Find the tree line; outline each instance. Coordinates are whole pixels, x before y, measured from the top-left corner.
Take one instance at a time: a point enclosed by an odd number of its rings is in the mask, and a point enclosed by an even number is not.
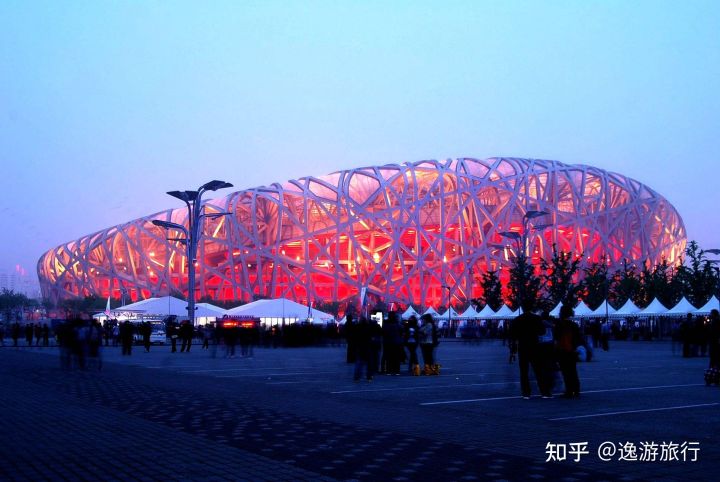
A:
[[[610,304],[618,308],[629,299],[640,308],[646,307],[656,298],[669,309],[685,296],[696,308],[703,305],[720,289],[720,272],[715,264],[718,260],[708,258],[708,254],[719,254],[714,250],[702,250],[696,241],[690,241],[685,250],[685,257],[677,264],[670,264],[664,259],[658,264],[652,265],[648,262],[639,264],[625,259],[614,269],[605,262],[599,261],[584,263],[584,256],[557,250],[554,244],[551,260],[542,259],[539,265],[534,265],[525,253],[519,253],[511,262],[507,286],[502,286],[498,271],[489,271],[483,274],[481,280],[482,296],[473,300],[479,306],[489,305],[496,311],[504,302],[515,310],[526,297],[534,302],[537,309],[553,309],[558,303],[576,305],[581,299],[590,309],[597,309],[606,298]]]

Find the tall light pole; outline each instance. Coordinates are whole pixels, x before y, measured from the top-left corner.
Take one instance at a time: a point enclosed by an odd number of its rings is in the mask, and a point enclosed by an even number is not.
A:
[[[718,290],[720,286],[720,269],[716,265],[715,272],[716,270],[717,279],[715,289],[715,295],[718,295]],[[714,249],[708,249],[704,251],[714,255],[720,255],[720,249],[712,248]],[[716,264],[720,263],[720,260],[710,260],[710,263]],[[719,304],[718,308],[720,311],[720,296],[718,296],[718,305]]]
[[[528,256],[528,235],[530,231],[541,231],[553,225],[553,223],[529,226],[529,220],[551,214],[547,211],[531,210],[527,210],[522,218],[522,233],[518,233],[514,231],[506,231],[498,233],[503,237],[511,239],[516,243],[517,251],[516,258],[518,265],[521,269],[524,277],[526,263]],[[524,286],[521,294],[520,292],[520,309],[522,310],[523,299],[525,294]],[[526,282],[523,279],[523,284]]]
[[[185,238],[170,238],[185,244],[188,263],[188,290],[187,303],[188,315],[191,325],[195,325],[195,267],[198,242],[201,235],[200,227],[202,218],[207,217],[213,218],[231,214],[226,212],[203,214],[202,196],[206,192],[234,186],[226,181],[213,180],[203,185],[196,190],[176,191],[166,193],[182,201],[186,204],[188,212],[188,227],[175,223],[159,220],[153,220],[152,224],[166,229],[179,231],[184,234]]]
[[[451,305],[451,290],[450,286],[446,285],[442,285],[441,287],[448,290],[448,307],[447,311],[448,317],[448,334],[451,329],[451,311],[450,313]]]

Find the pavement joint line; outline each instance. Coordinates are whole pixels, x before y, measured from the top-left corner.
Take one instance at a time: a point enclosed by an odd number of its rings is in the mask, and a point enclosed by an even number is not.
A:
[[[215,378],[229,378],[252,377],[256,377],[287,376],[306,375],[333,374],[338,373],[335,371],[330,372],[317,372],[309,373],[305,372],[287,373],[281,373],[259,374],[250,374],[228,375],[216,375]]]
[[[174,369],[195,368],[203,366],[201,365],[179,366],[172,365],[158,366],[147,366],[136,364],[134,366],[147,368],[150,369]]]
[[[233,371],[264,370],[281,370],[286,367],[266,367],[268,368],[260,367],[244,367],[242,368],[236,368],[214,369],[189,370],[185,373],[199,373],[214,372]],[[311,370],[316,367],[295,367],[295,369],[306,369]],[[314,373],[313,371],[309,373]]]
[[[329,393],[332,394],[359,393],[372,392],[394,391],[411,390],[433,389],[438,388],[459,388],[475,386],[500,385],[505,385],[512,384],[516,385],[520,383],[519,381],[504,381],[502,382],[493,382],[483,383],[463,384],[441,385],[428,385],[416,387],[402,387],[382,388],[362,390],[349,390],[333,391]]]
[[[642,409],[622,411],[607,412],[601,413],[581,415],[547,419],[550,421],[558,421],[578,419],[600,417],[606,416],[628,414],[661,411],[675,410],[693,408],[716,406],[720,405],[720,401],[715,403],[711,403],[688,405],[681,406],[663,407],[648,409]]]
[[[705,386],[704,382],[695,384],[664,385],[658,386],[634,387],[594,390],[587,390],[582,392],[583,394],[592,393],[621,392],[619,391],[634,391],[655,389],[674,388]],[[429,402],[425,402],[418,404],[421,406],[427,406],[449,404],[454,404],[501,400],[514,399],[520,398],[518,396],[507,396],[503,397],[496,397],[472,399]]]

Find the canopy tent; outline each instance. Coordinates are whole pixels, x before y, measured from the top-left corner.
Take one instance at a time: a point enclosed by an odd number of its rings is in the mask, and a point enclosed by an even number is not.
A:
[[[291,322],[304,321],[310,319],[314,322],[322,323],[334,320],[333,315],[314,309],[309,308],[308,306],[288,299],[281,298],[279,299],[268,299],[260,300],[233,308],[227,311],[227,316],[245,316],[258,318],[264,323],[274,324],[286,322]]]
[[[675,305],[675,306],[667,311],[664,315],[672,315],[676,316],[681,315],[686,315],[689,313],[695,313],[697,309],[684,297]]]
[[[716,309],[720,309],[720,303],[717,298],[713,295],[707,303],[700,308],[695,311],[696,314],[709,314],[711,310]]]
[[[562,303],[559,303],[549,312],[550,316],[555,317],[559,317],[560,310],[562,305]]]
[[[574,316],[581,317],[585,317],[592,316],[593,312],[583,301],[580,301],[576,308],[575,306],[574,312]]]
[[[638,315],[643,316],[657,316],[664,315],[668,310],[656,297],[647,307],[639,312]]]
[[[444,320],[448,320],[448,310],[449,312],[449,317],[451,320],[454,319],[458,319],[461,317],[460,316],[455,309],[451,306],[449,309],[445,311],[442,315],[438,315],[438,318]]]
[[[592,316],[596,317],[600,317],[611,316],[617,312],[608,302],[607,299],[597,308],[592,312]]]
[[[459,314],[459,318],[466,320],[477,319],[479,318],[478,313],[471,304],[460,316]]]
[[[490,305],[487,305],[479,312],[477,317],[480,319],[485,319],[492,318],[496,313],[491,307]]]
[[[630,316],[637,315],[641,310],[631,301],[633,300],[628,299],[625,304],[614,313],[615,316],[623,317],[624,316]]]
[[[438,318],[439,316],[439,314],[434,308],[430,307],[423,313],[423,315],[428,314],[434,318]]]
[[[497,319],[510,319],[515,317],[519,315],[519,310],[512,311],[507,305],[503,304],[503,305],[498,311],[488,318]]]
[[[410,305],[401,316],[402,319],[408,319],[412,316],[414,316],[418,317],[421,315],[416,311],[415,311],[413,307]]]
[[[188,303],[184,300],[169,296],[157,298],[150,298],[119,307],[110,310],[111,316],[123,314],[135,314],[135,316],[140,318],[151,317],[163,317],[173,315],[179,318],[188,319],[188,313],[187,309]],[[210,304],[202,303],[196,303],[195,318],[214,318],[221,317],[225,314],[225,310],[219,307]],[[95,316],[101,315],[106,316],[102,313]]]

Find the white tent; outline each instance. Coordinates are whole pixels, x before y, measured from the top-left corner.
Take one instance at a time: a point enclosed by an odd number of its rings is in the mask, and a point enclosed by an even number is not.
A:
[[[599,317],[605,317],[606,315],[611,316],[617,312],[606,300],[596,309],[592,312],[592,316]]]
[[[410,305],[401,316],[402,319],[408,319],[412,316],[414,316],[419,317],[420,315],[414,309],[411,305]]]
[[[717,298],[713,295],[707,303],[700,308],[695,311],[696,314],[709,314],[711,310],[716,309],[720,309],[720,303]]]
[[[309,309],[309,306],[287,299],[281,298],[279,299],[270,299],[260,300],[233,308],[227,311],[227,315],[232,316],[244,316],[260,318],[261,322],[271,324],[276,324],[286,322],[301,322],[311,318],[313,322],[319,323],[323,323],[334,320],[333,316],[324,312],[314,309]]]
[[[439,317],[439,315],[437,311],[434,308],[430,307],[423,313],[423,315],[428,314],[434,318],[435,319]]]
[[[449,317],[451,320],[454,319],[456,320],[460,318],[460,316],[457,312],[453,307],[449,307]],[[448,310],[446,310],[442,315],[438,315],[439,319],[447,321],[448,319]]]
[[[639,315],[644,316],[657,316],[664,315],[668,310],[656,297],[646,308],[640,311]]]
[[[466,311],[465,309],[465,311],[460,315],[459,314],[459,318],[466,320],[477,319],[479,318],[478,313],[471,304]]]
[[[689,313],[694,313],[697,309],[684,297],[672,308],[666,311],[666,315],[685,315]]]
[[[580,302],[574,310],[574,315],[578,317],[585,317],[590,316],[594,313],[593,312],[583,301],[580,301]]]
[[[188,319],[188,313],[187,309],[188,303],[184,300],[169,296],[157,298],[150,298],[112,309],[110,317],[143,319],[144,318],[157,318],[172,315],[176,316],[181,319]],[[225,309],[206,303],[196,303],[195,318],[213,318],[222,317],[225,313]],[[94,316],[97,318],[106,316],[103,312]]]
[[[490,305],[487,305],[479,312],[477,317],[480,319],[487,319],[492,318],[495,314],[496,312],[492,309]]]
[[[560,310],[562,305],[562,303],[559,303],[549,312],[550,316],[555,317],[559,317]]]
[[[509,319],[517,317],[519,313],[519,308],[518,310],[512,311],[507,305],[503,304],[501,308],[489,318],[498,319]]]
[[[631,301],[633,300],[628,299],[625,304],[614,313],[615,316],[628,316],[637,315],[641,310]]]

